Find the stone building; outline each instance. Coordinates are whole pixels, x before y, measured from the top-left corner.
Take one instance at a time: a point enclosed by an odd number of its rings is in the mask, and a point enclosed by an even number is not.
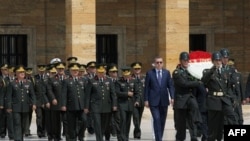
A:
[[[250,37],[250,1],[246,0],[151,0],[0,0],[0,63],[23,64],[32,67],[38,64],[48,64],[52,58],[58,57],[65,61],[68,56],[77,56],[80,63],[87,63],[88,61],[97,60],[98,62],[117,63],[119,66],[128,65],[134,61],[142,61],[144,72],[150,68],[153,58],[158,55],[163,57],[165,62],[166,67],[173,71],[178,62],[178,56],[181,51],[202,50],[212,52],[221,48],[227,48],[231,51],[231,56],[236,59],[237,69],[243,73],[245,77],[248,75],[250,68],[248,56],[250,53],[250,40],[247,39]]]

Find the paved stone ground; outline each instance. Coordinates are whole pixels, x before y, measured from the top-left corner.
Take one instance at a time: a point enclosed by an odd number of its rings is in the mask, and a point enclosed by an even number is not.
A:
[[[152,126],[151,115],[148,109],[146,107],[143,116],[141,128],[142,128],[142,135],[140,140],[133,139],[133,125],[131,125],[130,136],[130,141],[153,141]],[[175,132],[173,118],[173,112],[170,106],[169,108],[168,117],[166,123],[165,131],[164,136],[164,141],[174,141],[175,139]],[[46,138],[38,138],[36,134],[36,130],[35,115],[33,115],[32,123],[31,128],[31,132],[32,136],[24,139],[26,141],[45,141],[48,139]],[[245,105],[243,106],[244,120],[244,124],[249,124],[250,126],[250,105]],[[91,135],[86,132],[85,135],[85,141],[95,141],[95,135]],[[187,132],[186,136],[187,136],[186,140],[189,141],[190,139],[188,131]],[[111,141],[115,141],[118,140],[114,137],[111,137]],[[7,136],[5,139],[0,139],[2,141],[6,141],[8,140]],[[63,138],[63,141],[65,141],[65,138]]]

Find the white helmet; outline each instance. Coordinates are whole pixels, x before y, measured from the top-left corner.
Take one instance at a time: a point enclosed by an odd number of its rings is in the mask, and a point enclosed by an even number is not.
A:
[[[50,64],[54,64],[62,61],[61,60],[60,58],[53,58],[50,62]]]

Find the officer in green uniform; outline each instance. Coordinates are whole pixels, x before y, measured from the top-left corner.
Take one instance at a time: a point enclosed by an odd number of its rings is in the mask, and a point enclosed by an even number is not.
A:
[[[1,67],[0,80],[1,84],[0,89],[2,89],[2,93],[0,97],[0,101],[3,101],[1,102],[0,103],[0,136],[1,138],[5,138],[7,129],[7,124],[6,124],[8,119],[7,118],[8,113],[5,112],[6,108],[5,110],[5,98],[7,86],[9,82],[8,73],[8,64],[4,63],[5,64],[1,64],[0,69]]]
[[[87,66],[87,73],[86,75],[88,79],[91,79],[95,77],[96,75],[96,61],[90,61],[89,63],[88,61],[86,68]],[[87,129],[88,133],[92,134],[94,133],[93,120],[92,114],[91,111],[88,113],[87,114]]]
[[[220,52],[213,52],[211,60],[212,58],[213,67],[210,69],[206,69],[203,71],[203,75],[201,79],[208,90],[208,95],[206,100],[206,104],[208,112],[208,141],[212,141],[217,140],[219,141],[222,140],[223,133],[224,117],[229,125],[237,124],[235,115],[233,109],[233,104],[231,100],[231,96],[230,77],[228,71],[224,70],[226,69],[222,67],[222,56]]]
[[[33,68],[27,67],[29,68],[25,68],[25,79],[26,79],[32,82],[34,88],[35,83],[35,80],[33,74]],[[30,127],[32,119],[33,110],[30,110],[29,117],[25,120],[27,120],[26,124],[27,122],[27,125],[25,125],[25,132],[24,130],[25,134],[26,137],[31,136]]]
[[[132,76],[138,84],[139,90],[139,105],[135,107],[134,106],[133,114],[133,118],[134,130],[133,135],[134,133],[134,138],[140,139],[141,137],[141,130],[140,125],[141,127],[141,121],[144,109],[144,97],[145,75],[142,75],[141,73],[142,63],[140,62],[135,62],[131,64],[132,72]]]
[[[88,80],[85,78],[79,77],[79,64],[77,63],[72,63],[68,65],[70,75],[69,76],[65,81],[63,84],[63,91],[62,96],[63,94],[62,101],[62,111],[66,111],[67,119],[68,126],[68,141],[75,141],[77,138],[81,141],[83,141],[84,133],[86,126],[86,115],[84,112],[84,102],[86,95],[86,89],[88,84]]]
[[[185,140],[186,136],[186,128],[188,127],[189,129],[191,141],[198,141],[197,136],[197,124],[202,122],[201,116],[199,110],[198,104],[196,98],[192,93],[194,89],[199,87],[202,83],[201,81],[193,80],[190,79],[190,75],[187,70],[189,63],[189,54],[186,52],[181,52],[179,57],[180,65],[180,66],[175,69],[173,73],[173,78],[175,90],[174,109],[175,115],[174,113],[175,118],[176,132],[176,140],[180,141]],[[185,124],[188,123],[188,126]]]
[[[119,135],[120,133],[120,129],[119,125],[120,119],[120,114],[118,110],[116,111],[112,111],[110,126],[109,126],[108,130],[105,131],[105,138],[106,140],[110,140],[110,136],[112,133],[112,136],[116,137],[118,133]],[[109,77],[112,81],[115,84],[118,78],[118,68],[116,64],[112,63],[111,63],[107,65],[107,77]]]
[[[8,85],[7,92],[7,96],[6,100],[7,106],[7,112],[12,112],[13,114],[14,137],[14,141],[23,141],[24,127],[26,124],[29,113],[31,109],[30,106],[32,107],[32,111],[36,109],[36,102],[34,90],[32,82],[26,79],[25,78],[25,71],[24,67],[22,65],[15,67],[14,71],[16,74],[16,80],[15,80]]]
[[[93,78],[89,80],[90,82],[87,88],[88,90],[86,97],[86,102],[85,111],[88,112],[88,111],[92,112],[92,115],[94,123],[94,127],[96,138],[97,141],[103,141],[103,137],[106,130],[109,128],[112,111],[116,111],[117,109],[117,98],[115,92],[115,88],[114,84],[110,78],[106,77],[105,73],[106,73],[105,65],[103,64],[99,64],[95,67],[97,67],[97,75]]]
[[[48,116],[46,117],[47,127],[46,129],[50,129],[47,131],[48,135],[48,139],[50,140],[54,139],[54,141],[58,141],[61,140],[61,117],[62,97],[63,85],[64,79],[67,79],[67,77],[64,72],[65,70],[65,64],[64,62],[60,62],[56,64],[55,65],[55,66],[57,70],[57,74],[53,77],[49,78],[47,88],[47,92],[46,94],[48,99],[50,103],[50,112]]]
[[[44,137],[45,137],[45,131],[46,133],[45,126],[45,118],[44,103],[44,98],[43,98],[46,92],[46,87],[48,80],[48,76],[46,74],[46,65],[42,65],[42,64],[37,66],[38,70],[38,75],[37,73],[34,77],[35,79],[35,83],[34,87],[37,101],[36,118],[37,130],[37,134],[39,138]]]
[[[121,68],[122,72],[122,76],[115,84],[116,93],[118,98],[118,109],[120,113],[120,137],[121,141],[127,141],[129,140],[129,136],[131,121],[131,119],[133,112],[134,107],[138,107],[139,105],[140,98],[139,95],[139,89],[138,84],[135,79],[131,77],[131,74],[130,67],[123,67]]]

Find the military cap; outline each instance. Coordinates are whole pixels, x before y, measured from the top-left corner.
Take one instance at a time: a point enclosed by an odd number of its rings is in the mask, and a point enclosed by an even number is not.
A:
[[[109,64],[107,69],[109,72],[118,71],[117,65],[113,63],[112,63],[110,64]]]
[[[222,56],[222,57],[227,58],[229,57],[229,50],[225,48],[222,48],[220,51],[220,52]]]
[[[77,57],[70,57],[66,60],[70,63],[76,63],[78,59]]]
[[[79,71],[86,71],[86,65],[82,64],[80,64],[79,69]]]
[[[26,68],[25,69],[26,74],[32,74],[33,72],[33,68],[28,67]]]
[[[57,71],[54,64],[48,64],[46,68],[46,70],[50,72],[50,73],[54,73],[52,72],[56,73]]]
[[[0,68],[3,69],[8,69],[8,64],[5,63],[1,65]]]
[[[50,62],[50,64],[55,64],[61,62],[61,59],[59,58],[53,58]]]
[[[141,69],[142,65],[142,63],[140,62],[135,62],[131,64],[131,68],[137,69]]]
[[[222,56],[220,52],[217,51],[213,53],[212,56],[212,60],[218,60],[222,59]]]
[[[229,59],[228,61],[228,65],[233,66],[235,61],[233,60],[235,59]]]
[[[39,71],[45,71],[46,69],[46,65],[37,65]]]
[[[96,67],[96,62],[94,61],[89,62],[87,63],[87,67]]]
[[[189,53],[187,52],[181,52],[179,56],[179,60],[185,60],[185,61],[189,60]]]
[[[98,64],[96,65],[97,71],[97,72],[102,73],[106,71],[106,65],[102,63],[103,64]]]
[[[126,76],[130,75],[131,73],[130,69],[132,68],[126,66],[121,68],[122,72],[123,75]]]
[[[19,65],[14,68],[14,72],[26,72],[26,71],[23,65]]]
[[[60,63],[55,64],[55,67],[58,69],[65,69],[65,65],[67,65],[63,62],[58,62]]]
[[[72,63],[68,65],[68,68],[71,70],[79,70],[79,66],[80,68],[79,63]]]
[[[9,72],[14,72],[14,68],[16,68],[12,65],[9,65],[8,68]]]

